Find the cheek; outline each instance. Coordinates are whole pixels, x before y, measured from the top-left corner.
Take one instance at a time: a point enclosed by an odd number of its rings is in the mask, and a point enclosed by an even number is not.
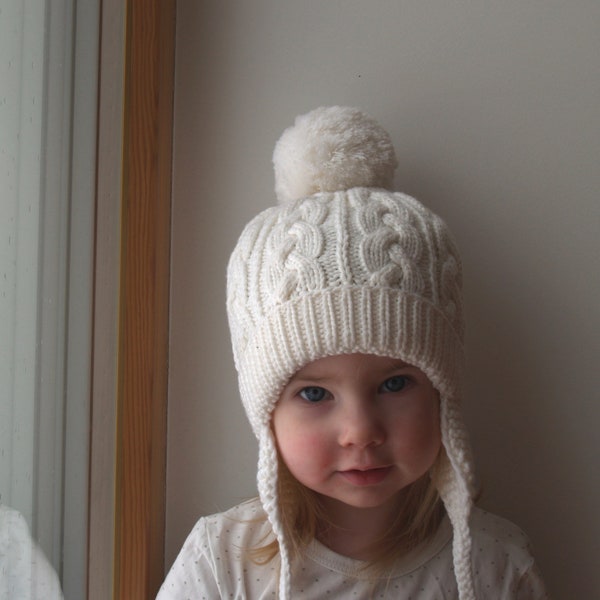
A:
[[[310,473],[313,469],[317,469],[326,464],[328,454],[327,445],[323,436],[315,427],[304,427],[296,422],[291,423],[280,415],[274,414],[273,423],[273,429],[279,453],[291,473],[301,480],[303,473]]]
[[[441,435],[439,421],[439,413],[436,405],[432,405],[430,410],[419,411],[407,418],[398,419],[394,425],[394,446],[399,453],[416,462],[432,462],[436,457],[441,445]]]
[[[441,435],[439,425],[439,423],[430,423],[420,429],[419,434],[415,438],[414,443],[414,447],[417,452],[420,453],[426,463],[430,466],[438,455],[441,445]]]

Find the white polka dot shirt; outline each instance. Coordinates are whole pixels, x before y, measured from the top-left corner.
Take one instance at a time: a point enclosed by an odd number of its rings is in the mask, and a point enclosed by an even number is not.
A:
[[[190,534],[159,592],[157,600],[214,600],[218,599],[259,600],[277,598],[278,563],[277,558],[265,565],[256,565],[243,556],[242,549],[259,545],[270,532],[258,499],[241,504],[228,511],[200,519]],[[353,599],[455,600],[458,596],[452,563],[452,530],[448,521],[444,520],[436,534],[428,542],[404,557],[393,572],[374,582],[361,579],[361,562],[333,552],[315,540],[308,546],[301,561],[294,563],[292,573],[292,597],[299,600],[336,598]],[[471,519],[473,542],[473,569],[477,598],[500,600],[541,600],[547,598],[543,582],[533,560],[528,540],[521,530],[510,522],[476,508]]]

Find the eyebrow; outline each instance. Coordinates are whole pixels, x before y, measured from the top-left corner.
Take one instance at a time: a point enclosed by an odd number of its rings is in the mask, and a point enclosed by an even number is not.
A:
[[[418,368],[413,365],[405,362],[400,359],[392,359],[392,361],[390,364],[390,369],[388,370],[392,370],[402,368]]]
[[[332,379],[332,376],[327,375],[319,376],[313,376],[309,374],[297,374],[291,377],[289,382],[299,383],[297,382],[317,383],[321,383],[329,381]]]

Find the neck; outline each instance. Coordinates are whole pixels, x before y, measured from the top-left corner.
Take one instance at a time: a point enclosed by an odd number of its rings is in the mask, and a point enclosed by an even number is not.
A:
[[[395,496],[385,504],[377,507],[359,508],[345,504],[337,500],[325,497],[319,498],[324,514],[323,522],[319,525],[317,536],[318,540],[335,552],[359,560],[370,560],[374,558],[374,546],[389,530],[400,509],[399,497]]]

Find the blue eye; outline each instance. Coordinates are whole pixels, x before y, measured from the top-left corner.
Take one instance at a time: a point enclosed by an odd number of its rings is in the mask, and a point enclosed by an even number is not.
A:
[[[404,389],[408,385],[409,381],[408,377],[398,375],[390,378],[383,382],[380,389],[384,392],[398,392]]]
[[[324,388],[316,386],[310,386],[302,389],[299,393],[300,397],[301,397],[309,402],[314,403],[320,402],[326,398],[328,393]]]

